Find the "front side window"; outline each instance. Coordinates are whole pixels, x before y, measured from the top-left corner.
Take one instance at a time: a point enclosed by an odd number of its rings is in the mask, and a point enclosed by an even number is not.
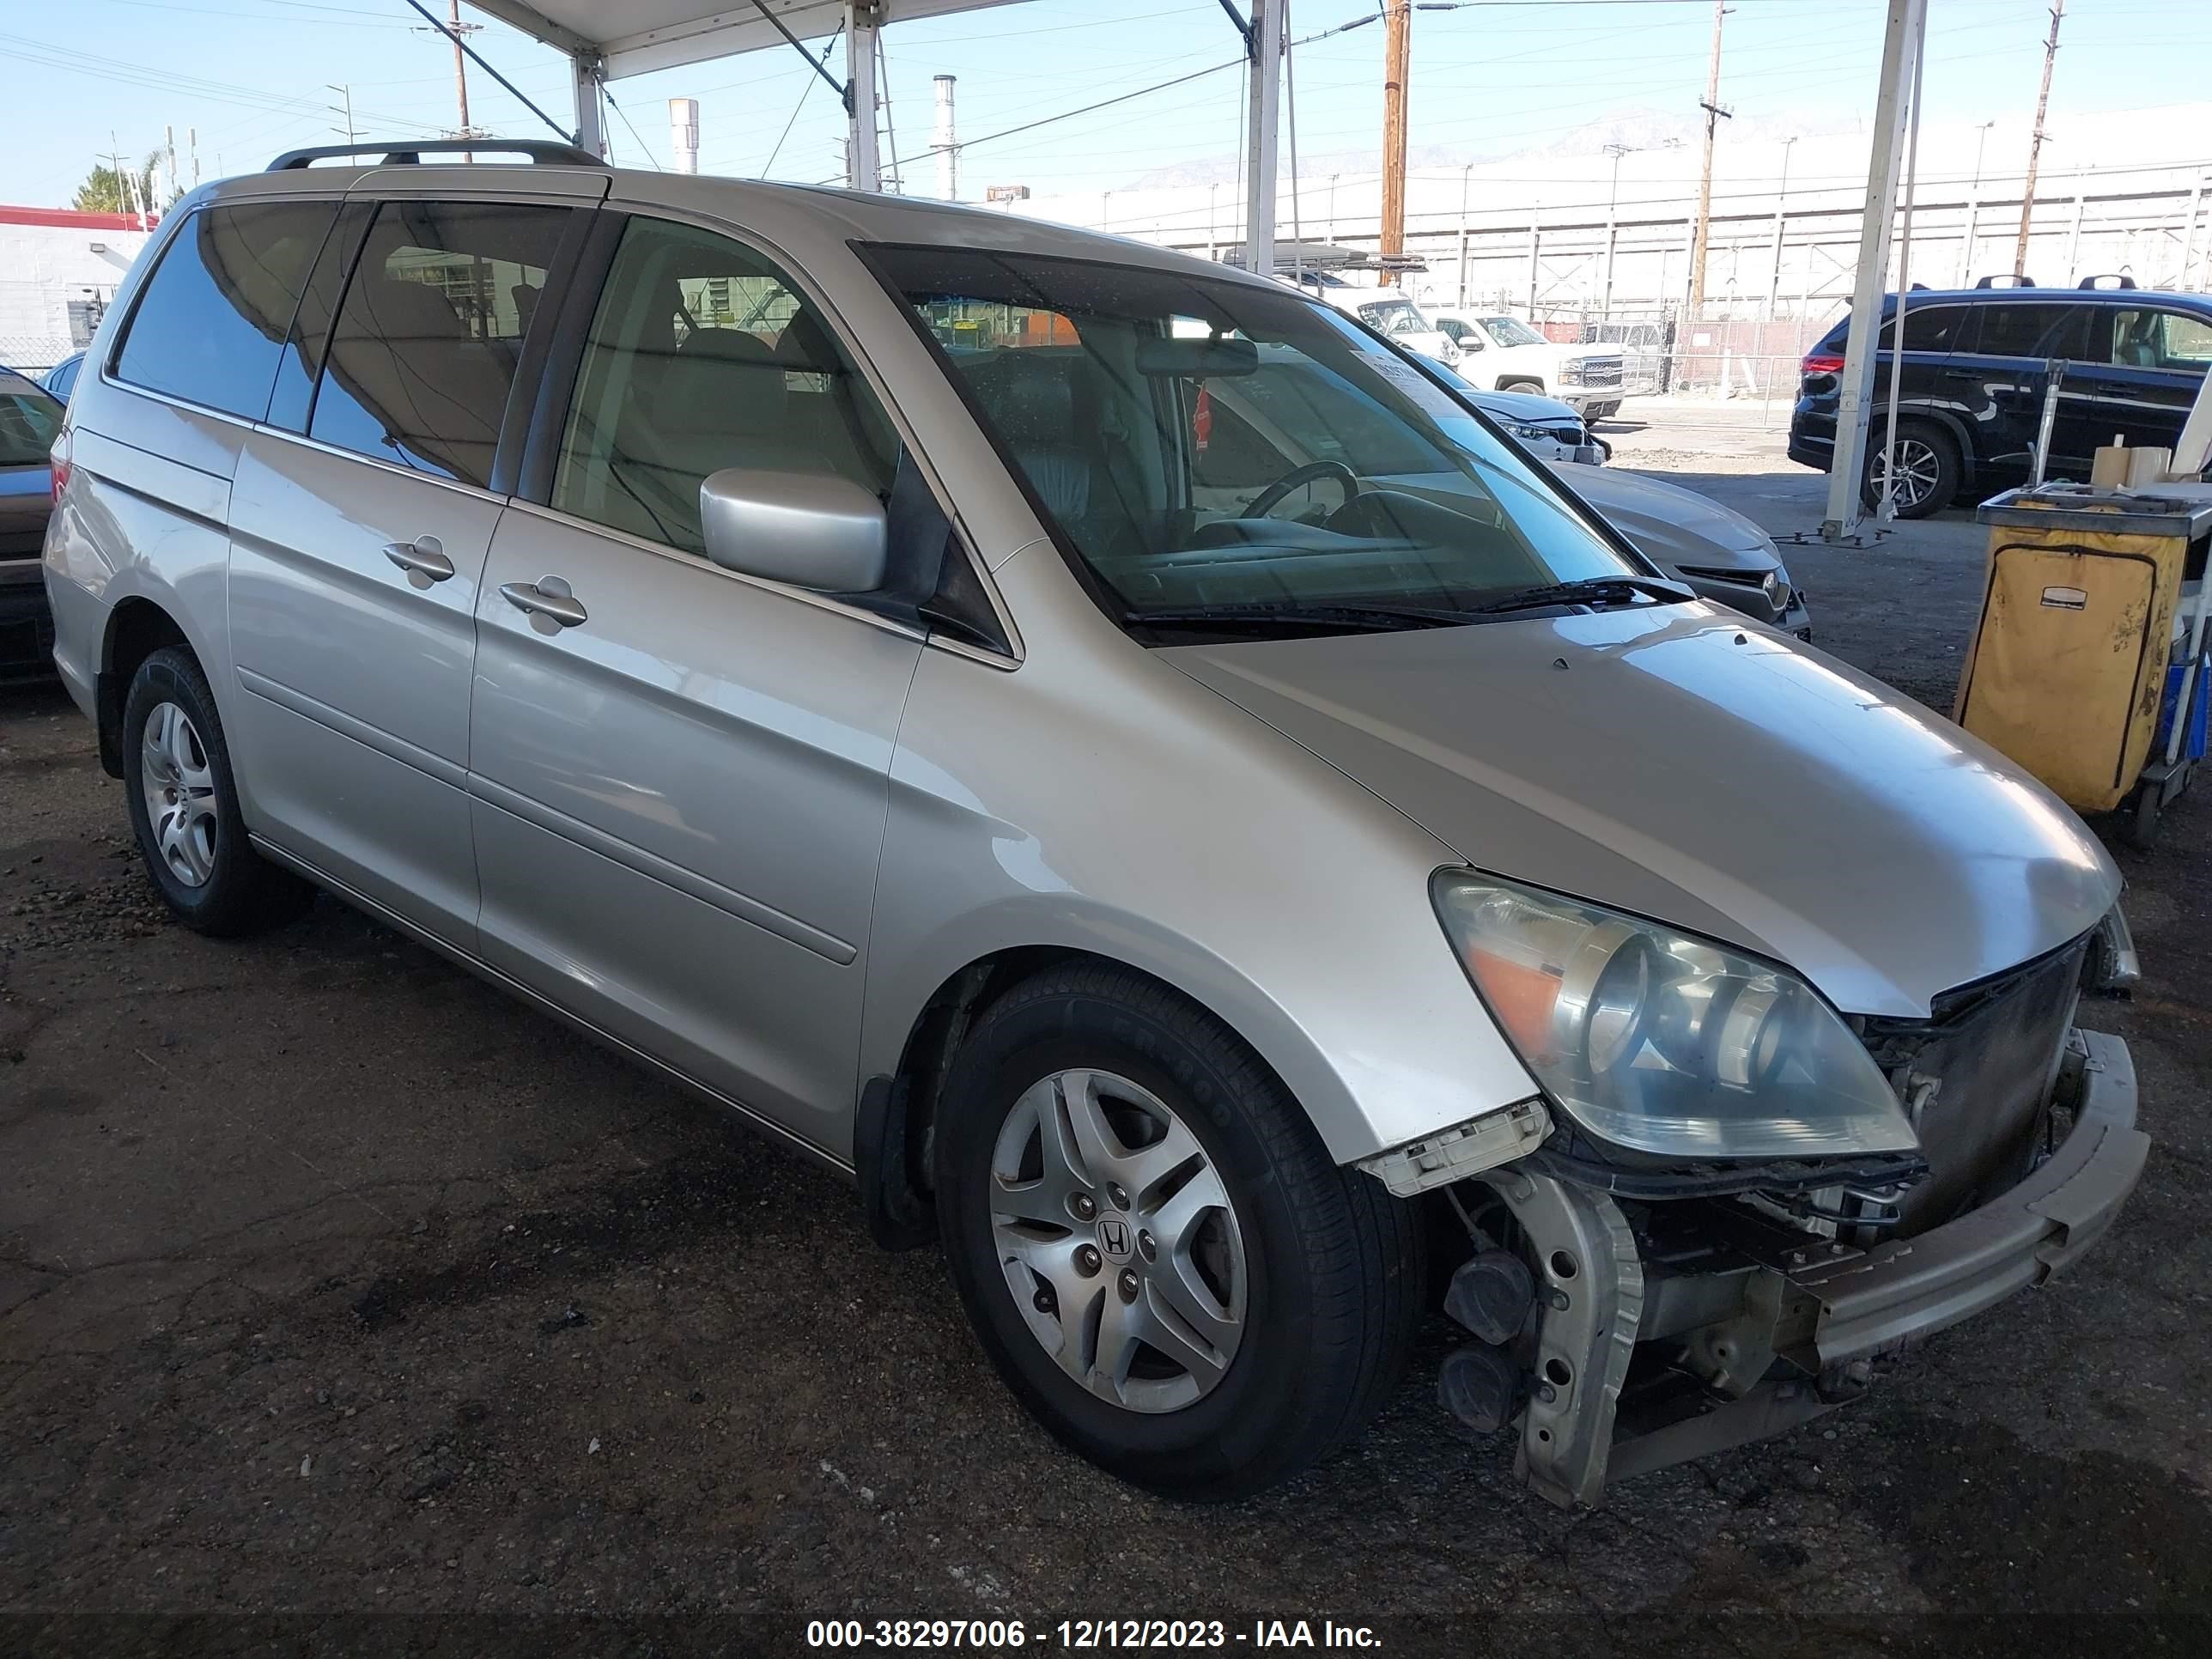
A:
[[[1519,319],[1510,316],[1493,316],[1481,319],[1492,337],[1500,347],[1541,345],[1547,343],[1545,337]]]
[[[28,466],[45,463],[62,423],[62,407],[45,393],[17,380],[15,389],[0,386],[0,467]]]
[[[691,554],[704,554],[699,489],[711,473],[732,466],[833,473],[881,495],[889,492],[899,452],[895,429],[811,302],[760,254],[727,238],[687,226],[641,217],[631,219],[617,251],[586,346],[556,465],[550,503],[556,508]]]
[[[1134,267],[947,247],[878,247],[868,252],[930,335],[1011,343],[945,354],[951,373],[1062,543],[1109,589],[1127,619],[1218,606],[1392,605],[1461,610],[1553,582],[1643,574],[1573,510],[1527,460],[1413,365],[1332,311],[1287,289]]]
[[[137,303],[114,365],[117,377],[131,384],[252,420],[264,417],[277,360],[301,289],[337,210],[333,202],[275,202],[199,209],[171,240]]]
[[[437,477],[485,487],[526,334],[570,212],[567,208],[507,204],[388,201],[378,207],[329,337],[307,432],[315,439]]]
[[[2195,315],[2173,312],[2124,309],[2112,313],[2112,348],[2106,360],[2121,366],[2203,373],[2212,362],[2212,325]]]

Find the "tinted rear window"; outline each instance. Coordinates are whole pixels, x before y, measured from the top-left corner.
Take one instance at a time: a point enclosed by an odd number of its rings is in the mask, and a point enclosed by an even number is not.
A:
[[[1977,351],[1984,356],[2081,360],[2088,354],[2090,316],[2085,307],[2061,303],[2010,301],[1982,307],[1981,329]]]
[[[116,363],[116,375],[126,382],[254,421],[264,416],[276,362],[302,285],[335,212],[333,203],[283,202],[201,209],[170,242],[137,306]]]
[[[1908,301],[1905,308],[1905,349],[1916,352],[1944,352],[1972,349],[1972,324],[1977,315],[1972,307],[1956,305],[1917,305]],[[1879,343],[1881,349],[1889,349],[1894,343],[1895,320],[1893,316],[1883,324]]]
[[[488,203],[386,202],[377,211],[331,333],[308,429],[319,440],[440,477],[486,485],[521,348],[568,216],[568,208]]]

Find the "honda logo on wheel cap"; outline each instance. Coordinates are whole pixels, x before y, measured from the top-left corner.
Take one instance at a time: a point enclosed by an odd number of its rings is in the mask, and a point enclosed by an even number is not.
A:
[[[1131,1231],[1126,1218],[1119,1216],[1109,1216],[1100,1221],[1098,1227],[1098,1240],[1101,1251],[1109,1260],[1116,1261],[1126,1260],[1131,1253],[1133,1242]]]

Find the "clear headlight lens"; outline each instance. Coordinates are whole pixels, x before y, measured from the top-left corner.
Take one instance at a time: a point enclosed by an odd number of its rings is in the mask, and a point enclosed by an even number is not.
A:
[[[1540,426],[1510,423],[1505,428],[1511,434],[1523,441],[1549,445],[1557,441],[1549,428]]]
[[[1878,1066],[1840,1017],[1794,974],[1716,945],[1593,905],[1473,872],[1444,871],[1434,879],[1434,899],[1445,930],[1482,998],[1541,1085],[1560,1109],[1592,1135],[1620,1146],[1677,1158],[1743,1159],[1853,1155],[1916,1150],[1918,1140]]]

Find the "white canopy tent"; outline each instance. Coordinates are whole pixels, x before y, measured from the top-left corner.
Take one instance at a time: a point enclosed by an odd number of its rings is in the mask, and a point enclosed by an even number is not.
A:
[[[729,56],[772,50],[791,51],[844,30],[848,81],[841,84],[849,122],[849,183],[859,190],[881,187],[877,125],[876,33],[888,24],[1003,7],[1020,0],[469,0],[477,9],[566,53],[573,66],[576,143],[599,155],[606,151],[599,94],[603,82]],[[1855,292],[1824,537],[1840,540],[1854,532],[1862,515],[1858,485],[1874,405],[1876,335],[1892,247],[1891,231],[1909,122],[1917,122],[1916,74],[1924,33],[1926,0],[1887,0],[1887,28]],[[1249,25],[1235,0],[1220,0],[1227,19],[1243,30],[1254,73],[1249,76],[1244,265],[1256,272],[1273,270],[1279,88],[1289,0],[1247,0]]]

